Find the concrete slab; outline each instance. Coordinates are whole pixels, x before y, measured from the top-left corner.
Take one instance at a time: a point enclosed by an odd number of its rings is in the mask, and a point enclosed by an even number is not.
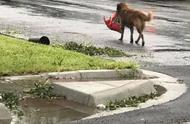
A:
[[[117,81],[96,81],[76,82],[66,82],[68,83],[62,82],[55,82],[53,83],[56,95],[57,94],[66,96],[67,99],[70,100],[84,104],[90,106],[95,106],[99,104],[105,104],[110,101],[119,100],[130,97],[131,96],[139,96],[152,93],[156,91],[155,90],[153,86],[153,82],[152,82],[148,80],[121,80]]]
[[[5,104],[0,103],[0,124],[10,124],[10,123],[12,119],[11,115],[9,111],[4,105]]]
[[[72,89],[76,91],[82,92],[88,94],[89,94],[102,91],[107,90],[115,87],[113,86],[112,86],[105,84],[93,81],[89,81],[85,82],[71,82],[67,83],[63,82],[57,82],[53,83],[63,87],[70,89]]]
[[[99,104],[105,104],[109,102],[110,101],[120,100],[131,97],[132,96],[141,96],[143,95],[152,93],[156,91],[154,88],[153,83],[153,82],[146,80],[140,80],[138,81],[132,81],[129,83],[123,84],[125,85],[119,86],[114,88],[99,92],[97,92],[93,94],[92,93],[90,98],[89,96],[89,99],[88,106],[95,106]],[[115,82],[118,83],[119,83],[119,81]]]

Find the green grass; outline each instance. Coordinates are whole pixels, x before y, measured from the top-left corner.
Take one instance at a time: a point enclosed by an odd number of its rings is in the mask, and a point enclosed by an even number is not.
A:
[[[92,57],[79,53],[50,46],[32,43],[25,41],[8,37],[6,36],[0,35],[0,76],[15,75],[31,74],[35,74],[43,72],[67,71],[76,70],[98,69],[119,69],[128,68],[135,69],[139,66],[133,62],[116,62],[111,60],[107,60],[97,57]]]

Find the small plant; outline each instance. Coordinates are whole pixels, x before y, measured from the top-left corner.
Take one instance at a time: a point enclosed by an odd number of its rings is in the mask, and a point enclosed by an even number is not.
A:
[[[19,105],[19,100],[23,97],[20,95],[16,94],[12,92],[1,92],[1,97],[0,102],[3,102],[8,109],[15,114],[20,117],[21,116],[23,116],[23,112]]]
[[[61,57],[57,57],[56,61],[55,59],[54,62],[52,64],[57,66],[61,66],[64,59]]]
[[[111,57],[116,57],[129,56],[127,54],[122,51],[112,48],[108,47],[105,47],[104,50],[107,55]]]
[[[162,94],[156,93],[151,93],[150,95],[146,95],[138,97],[134,96],[130,97],[127,99],[119,100],[111,101],[107,103],[106,108],[109,110],[114,110],[118,108],[125,107],[136,107],[141,103],[145,102],[150,99],[152,99],[161,95]]]
[[[131,76],[130,74],[130,77],[128,73],[121,72],[117,70],[116,70],[119,75],[120,78],[123,79],[134,79],[134,76]]]
[[[137,79],[138,77],[137,73],[138,74],[139,73],[137,69],[136,71],[136,68],[131,68],[133,69],[127,72],[122,72],[118,70],[117,71],[116,69],[117,73],[121,79],[129,79],[127,80]]]
[[[91,45],[88,45],[88,46],[81,43],[79,44],[75,42],[68,42],[63,45],[65,46],[58,45],[54,45],[54,47],[61,47],[67,50],[70,50],[82,53],[88,55],[93,56],[104,55],[108,55],[110,57],[117,57],[128,56],[127,54],[123,52],[123,51],[108,47],[103,48],[99,48]]]
[[[42,99],[46,98],[50,99],[56,96],[55,95],[53,92],[53,88],[47,80],[45,81],[40,81],[34,84],[34,88],[32,88],[28,91],[23,92],[27,94],[28,94],[34,97],[35,97],[44,98]]]

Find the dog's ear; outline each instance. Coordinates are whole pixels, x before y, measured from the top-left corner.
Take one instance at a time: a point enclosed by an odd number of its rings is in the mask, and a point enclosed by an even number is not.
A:
[[[126,10],[128,7],[129,6],[125,3],[121,3],[117,4],[117,12],[119,12],[123,9],[125,8]]]
[[[120,3],[118,4],[117,5],[117,10],[115,11],[119,12],[121,9],[121,3]]]

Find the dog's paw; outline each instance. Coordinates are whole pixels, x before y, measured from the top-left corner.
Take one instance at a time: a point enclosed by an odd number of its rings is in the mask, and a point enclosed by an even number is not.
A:
[[[144,44],[146,43],[142,42],[142,46],[146,45]]]
[[[124,40],[120,38],[119,40],[122,41]]]

